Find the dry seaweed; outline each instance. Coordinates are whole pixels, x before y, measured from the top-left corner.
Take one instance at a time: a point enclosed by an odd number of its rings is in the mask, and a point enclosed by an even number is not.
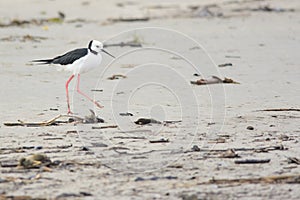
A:
[[[12,122],[14,123],[6,122],[3,124],[6,126],[19,126],[32,127],[49,126],[54,125],[58,125],[57,121],[55,120],[58,120],[60,118],[68,116],[69,115],[59,115],[45,122],[26,122],[19,120],[17,121],[19,122]],[[64,121],[63,123],[68,123],[68,121]]]
[[[13,41],[28,42],[28,41],[33,42],[42,42],[40,41],[48,39],[46,37],[38,36],[34,36],[27,34],[28,35],[18,36],[11,36],[5,37],[0,39],[2,41]]]
[[[212,76],[211,78],[207,79],[201,79],[194,81],[190,81],[191,84],[197,85],[201,85],[218,84],[222,84],[220,83],[229,84],[227,83],[234,84],[239,84],[239,82],[237,82],[232,79],[228,78],[220,79],[220,78],[216,76]]]
[[[153,143],[169,143],[169,139],[161,138],[161,139],[155,140],[151,140],[148,142]]]
[[[58,16],[56,17],[47,18],[43,19],[35,19],[27,20],[13,19],[7,23],[0,23],[0,28],[3,27],[19,26],[30,25],[42,25],[46,23],[61,23],[63,22],[65,18],[65,14],[61,12],[58,12]]]
[[[146,137],[140,136],[115,136],[112,138],[119,139],[146,139]]]

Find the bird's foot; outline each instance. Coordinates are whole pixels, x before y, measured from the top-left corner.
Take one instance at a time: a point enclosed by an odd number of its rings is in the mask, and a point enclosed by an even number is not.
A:
[[[94,103],[97,107],[102,108],[104,108],[104,106],[100,105],[98,102],[94,101]]]

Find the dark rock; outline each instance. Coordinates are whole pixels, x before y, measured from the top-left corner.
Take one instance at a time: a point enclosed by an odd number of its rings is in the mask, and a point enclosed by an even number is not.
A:
[[[196,145],[195,145],[192,147],[192,151],[196,151],[199,152],[200,150],[200,148]]]

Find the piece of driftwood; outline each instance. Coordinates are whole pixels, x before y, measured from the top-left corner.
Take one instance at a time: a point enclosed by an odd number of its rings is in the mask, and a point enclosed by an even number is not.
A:
[[[274,146],[270,146],[254,148],[248,148],[244,147],[238,148],[231,148],[232,150],[236,152],[237,151],[248,151],[261,152],[265,152],[277,150],[288,150],[282,145],[278,145]],[[198,146],[197,151],[205,152],[220,153],[228,151],[228,149],[218,149],[200,148]],[[187,150],[189,151],[185,151],[185,153],[194,152],[194,150]]]
[[[300,165],[300,159],[295,157],[288,157],[287,160],[288,158],[288,163],[296,163],[294,164]]]
[[[102,123],[105,121],[102,119],[97,117],[92,109],[91,111],[90,109],[91,115],[87,116],[86,116],[83,118],[73,115],[63,115],[61,114],[47,121],[43,122],[25,122],[21,120],[18,120],[18,122],[5,122],[4,125],[7,126],[18,126],[33,127],[52,126],[63,124],[72,123],[81,123],[85,124],[98,123]],[[58,120],[58,119],[66,117],[70,119],[63,121]]]
[[[201,79],[194,81],[190,81],[191,84],[197,85],[201,85],[218,84],[222,84],[220,83],[227,84],[240,84],[240,83],[233,80],[229,78],[226,78],[222,79],[216,76],[212,76],[211,78],[205,79]]]
[[[300,111],[300,109],[294,108],[277,108],[273,109],[269,109],[257,110],[260,111],[271,111],[269,112],[276,111],[274,112],[279,111],[277,112],[286,111]]]
[[[237,164],[257,164],[268,163],[272,160],[270,159],[246,159],[242,160],[235,160],[234,163]]]
[[[155,140],[151,140],[148,142],[153,143],[168,143],[169,141],[169,139],[161,138],[162,139]]]
[[[300,182],[300,174],[296,174],[294,175],[284,175],[272,176],[268,176],[256,178],[251,178],[231,179],[212,179],[207,182],[198,183],[199,185],[212,184],[255,184],[265,183],[266,184],[281,184],[285,183],[294,184],[299,184]]]
[[[63,22],[65,18],[65,14],[61,12],[58,12],[58,17],[54,17],[43,19],[34,19],[28,20],[14,19],[7,23],[1,23],[0,21],[0,27],[8,27],[15,26],[32,25],[41,25],[47,23],[61,23]]]
[[[146,139],[146,137],[142,136],[115,136],[112,138],[119,139]]]
[[[18,120],[18,122],[12,122],[14,123],[6,122],[3,124],[6,126],[20,126],[33,127],[46,126],[57,125],[59,124],[55,121],[63,117],[69,117],[69,115],[59,115],[47,121],[43,122],[23,122],[25,121]],[[62,123],[68,123],[68,121],[63,121],[65,122],[59,121]]]
[[[121,18],[109,18],[108,21],[113,22],[139,22],[144,21],[148,21],[151,19],[148,17],[139,17],[125,18],[119,17]]]
[[[182,120],[166,120],[162,122],[166,124],[171,124],[178,123],[182,122]]]
[[[92,129],[101,129],[114,128],[118,128],[118,126],[116,125],[109,125],[105,126],[95,127],[93,125]]]
[[[5,162],[1,161],[3,162],[0,162],[0,167],[3,168],[10,168],[17,167],[18,166],[18,162],[11,161]]]

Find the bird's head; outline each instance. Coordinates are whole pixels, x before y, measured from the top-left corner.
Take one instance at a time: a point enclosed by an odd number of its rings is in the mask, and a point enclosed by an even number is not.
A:
[[[89,43],[88,48],[91,52],[97,54],[101,52],[101,51],[109,55],[114,58],[116,58],[108,52],[103,48],[103,43],[102,43],[99,41],[95,40],[91,40]]]

